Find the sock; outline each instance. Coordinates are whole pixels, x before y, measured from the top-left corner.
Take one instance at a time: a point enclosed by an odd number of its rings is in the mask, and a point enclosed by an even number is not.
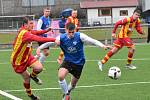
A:
[[[131,64],[133,55],[133,53],[129,52],[128,53],[128,57],[127,64]]]
[[[26,82],[23,83],[26,90],[27,95],[30,96],[32,95],[32,92],[30,87],[30,83],[24,83]]]
[[[75,87],[76,86],[72,86],[71,81],[70,84],[68,86],[68,91],[71,92]]]
[[[33,70],[31,74],[29,74],[33,77],[37,77],[37,76],[40,72]]]
[[[58,59],[62,59],[64,55],[63,51],[61,51],[59,55]]]
[[[106,55],[105,56],[101,61],[102,64],[105,64],[113,54],[112,51],[108,51]]]
[[[42,53],[40,53],[39,62],[43,64],[46,58],[46,56]]]
[[[67,94],[68,93],[68,89],[66,80],[65,79],[61,81],[58,81],[61,88],[64,94]]]

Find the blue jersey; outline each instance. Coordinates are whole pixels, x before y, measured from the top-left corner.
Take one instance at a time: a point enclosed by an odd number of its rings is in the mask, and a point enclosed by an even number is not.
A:
[[[85,61],[83,46],[83,43],[80,38],[80,32],[75,32],[74,35],[74,37],[70,38],[68,38],[67,33],[63,34],[60,35],[60,47],[64,53],[64,61],[72,62],[73,63],[77,65],[84,65]]]
[[[50,17],[46,18],[45,16],[41,16],[40,19],[41,19],[43,23],[41,27],[42,30],[44,30],[48,28],[49,26],[50,28]],[[43,34],[40,36],[47,37],[47,34]]]
[[[59,22],[59,28],[65,28],[66,19],[60,19]],[[59,32],[61,33],[65,33],[65,29],[60,29]]]

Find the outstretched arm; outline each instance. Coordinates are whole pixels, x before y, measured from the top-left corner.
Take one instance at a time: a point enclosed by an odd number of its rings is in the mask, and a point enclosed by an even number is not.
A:
[[[87,42],[85,43],[93,44],[99,47],[101,47],[105,49],[110,48],[110,46],[107,46],[105,45],[101,42],[90,37],[82,33],[80,33],[80,37],[82,42]]]
[[[43,44],[38,47],[36,51],[36,54],[39,58],[40,55],[40,51],[43,49],[51,46],[54,45],[54,42],[47,42]]]

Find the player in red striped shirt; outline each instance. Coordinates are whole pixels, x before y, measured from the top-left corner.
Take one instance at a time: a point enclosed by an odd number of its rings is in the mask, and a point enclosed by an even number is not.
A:
[[[13,50],[11,56],[11,63],[13,67],[14,71],[22,76],[24,81],[23,83],[25,88],[28,95],[31,99],[32,100],[39,100],[39,97],[33,95],[31,90],[30,83],[30,78],[34,80],[37,84],[41,85],[42,83],[42,82],[37,76],[42,70],[43,67],[41,63],[35,59],[33,55],[32,54],[32,41],[45,42],[53,42],[56,40],[53,38],[46,38],[38,36],[36,35],[47,33],[45,32],[51,31],[51,28],[46,29],[48,30],[34,31],[32,30],[34,26],[34,25],[33,21],[26,17],[23,20],[23,25],[19,31],[14,42],[13,46]],[[26,70],[29,66],[33,68],[31,75],[27,70]]]
[[[140,19],[139,19],[141,11],[139,9],[135,9],[132,16],[130,17],[124,18],[123,20],[119,20],[118,23],[117,21],[112,32],[112,37],[116,39],[113,44],[114,44],[114,47],[109,51],[107,53],[104,58],[100,61],[98,62],[99,68],[101,71],[103,66],[109,59],[109,58],[119,51],[123,46],[126,46],[128,49],[128,56],[127,63],[125,67],[131,69],[136,69],[136,67],[131,64],[133,56],[135,49],[134,45],[131,39],[130,38],[130,37],[133,32],[133,28],[135,28],[139,34],[142,34],[140,35],[144,34],[140,25]],[[116,36],[115,32],[116,34],[116,30],[119,25],[121,25],[121,29],[119,33]]]

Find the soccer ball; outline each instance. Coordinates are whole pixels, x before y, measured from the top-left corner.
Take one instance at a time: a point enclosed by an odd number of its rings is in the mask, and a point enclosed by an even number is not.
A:
[[[121,75],[121,71],[119,67],[115,66],[112,67],[111,66],[108,72],[108,76],[112,79],[116,79],[115,80],[119,78]]]

